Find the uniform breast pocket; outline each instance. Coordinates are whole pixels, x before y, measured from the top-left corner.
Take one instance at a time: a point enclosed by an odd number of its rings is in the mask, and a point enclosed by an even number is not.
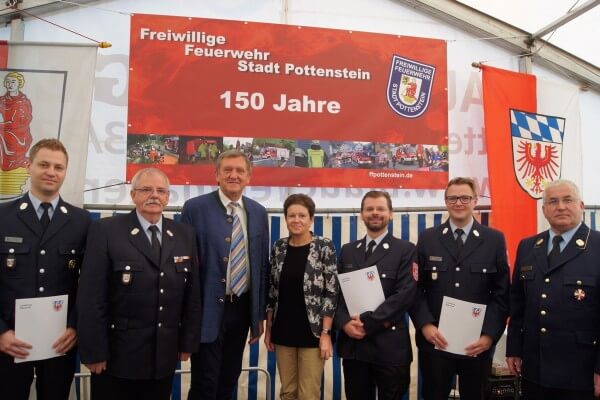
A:
[[[448,269],[448,265],[440,263],[426,263],[423,267],[424,276],[419,278],[424,280],[433,284],[437,283],[439,281],[444,279],[447,273]]]
[[[17,276],[27,271],[25,269],[28,265],[25,259],[30,253],[30,245],[27,243],[0,243],[0,260],[1,264],[0,266],[2,275],[9,276]]]
[[[58,251],[60,256],[64,263],[64,267],[70,271],[76,271],[80,269],[83,256],[83,249],[79,245],[71,244],[64,244],[59,246]]]
[[[563,300],[572,307],[583,310],[596,305],[597,299],[596,289],[597,283],[595,276],[577,275],[573,275],[571,276],[565,276],[563,283]]]
[[[181,284],[185,285],[188,281],[189,279],[188,277],[192,267],[190,263],[176,263],[175,266],[177,284]]]
[[[396,283],[397,275],[397,267],[392,265],[378,265],[378,270],[382,286],[385,294],[387,295],[388,291],[392,291]]]
[[[484,284],[489,281],[491,277],[495,275],[497,271],[496,265],[488,263],[474,263],[470,265],[471,276],[477,281],[475,282],[479,281],[484,285],[480,287],[486,290],[490,289]]]
[[[117,282],[119,284],[118,287],[134,289],[140,285],[135,283],[141,279],[141,275],[143,271],[143,267],[140,263],[133,261],[118,261],[113,264],[113,277]]]

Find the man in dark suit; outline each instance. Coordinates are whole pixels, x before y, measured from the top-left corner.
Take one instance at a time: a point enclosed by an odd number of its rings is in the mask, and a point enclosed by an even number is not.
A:
[[[524,397],[528,400],[591,400],[600,395],[600,352],[597,347],[600,336],[600,257],[600,233],[591,229],[582,222],[584,206],[576,184],[566,180],[557,180],[546,186],[543,195],[543,213],[550,225],[550,229],[520,242],[518,248],[510,294],[510,315],[506,355],[509,368],[513,373],[522,375],[522,388]]]
[[[28,400],[35,370],[37,399],[68,399],[76,364],[76,324],[75,301],[79,271],[85,245],[85,239],[91,219],[88,212],[64,202],[58,194],[65,178],[68,162],[68,154],[62,143],[55,139],[43,139],[30,148],[28,169],[31,179],[30,191],[19,199],[0,206],[0,316],[0,399]],[[68,295],[67,329],[55,342],[56,357],[44,360],[19,363],[14,363],[14,359],[25,359],[31,346],[15,336],[15,299],[64,295]]]
[[[392,217],[392,202],[388,193],[381,191],[369,191],[363,198],[361,204],[361,217],[367,229],[365,238],[343,245],[338,262],[338,273],[350,272],[376,265],[386,300],[375,309],[358,315],[350,315],[344,297],[340,297],[334,323],[339,332],[338,353],[343,359],[343,367],[347,400],[374,400],[376,395],[379,400],[399,400],[407,390],[410,383],[410,366],[412,355],[406,312],[413,301],[416,290],[415,274],[416,270],[416,253],[415,246],[409,242],[394,237],[388,230],[388,224]]]
[[[217,191],[188,200],[183,207],[182,220],[195,228],[201,265],[201,284],[203,291],[203,303],[200,348],[191,358],[192,368],[191,385],[188,399],[230,400],[241,371],[243,351],[250,327],[251,333],[250,344],[256,343],[263,332],[263,322],[266,316],[266,298],[268,289],[269,259],[269,234],[266,208],[242,194],[251,177],[251,165],[245,154],[237,150],[230,150],[219,154],[216,165],[216,177],[219,187]]]
[[[482,225],[473,218],[473,210],[477,203],[477,190],[473,179],[460,177],[450,180],[445,191],[445,200],[450,218],[442,225],[428,229],[420,235],[417,246],[419,270],[418,293],[410,314],[417,331],[416,340],[419,351],[419,363],[423,380],[423,397],[427,400],[447,400],[454,375],[458,374],[461,400],[479,400],[484,398],[485,385],[491,369],[494,345],[503,334],[508,314],[509,270],[504,234]],[[444,296],[487,306],[479,339],[465,348],[463,356],[445,352],[448,342],[438,327]]]
[[[166,400],[170,398],[173,376],[178,360],[184,361],[197,349],[201,312],[197,250],[193,230],[188,226],[163,217],[162,213],[169,200],[169,182],[167,176],[159,169],[147,168],[137,172],[131,183],[131,197],[137,208],[130,213],[99,220],[92,224],[88,237],[87,252],[81,272],[78,305],[81,361],[92,371],[91,390],[93,400],[116,400],[123,399]]]

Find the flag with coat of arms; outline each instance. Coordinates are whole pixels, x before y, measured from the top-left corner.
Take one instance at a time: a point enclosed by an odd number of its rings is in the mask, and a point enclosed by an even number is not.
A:
[[[492,210],[491,224],[506,235],[509,260],[514,260],[519,240],[549,228],[541,210],[543,191],[548,183],[557,179],[570,179],[581,189],[582,172],[579,98],[579,88],[573,85],[551,81],[532,75],[482,65],[483,80],[484,116]]]

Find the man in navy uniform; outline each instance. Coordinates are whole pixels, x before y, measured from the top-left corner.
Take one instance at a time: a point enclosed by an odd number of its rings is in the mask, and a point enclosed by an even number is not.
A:
[[[522,375],[522,388],[524,397],[529,400],[590,400],[600,395],[600,354],[598,347],[600,334],[600,233],[591,229],[582,222],[584,206],[576,184],[566,180],[555,180],[546,187],[543,194],[543,213],[550,225],[550,229],[539,234],[521,241],[518,247],[510,295],[510,315],[506,355],[511,372]]]
[[[77,340],[75,304],[79,271],[82,259],[88,227],[91,221],[89,213],[62,200],[59,191],[65,178],[68,164],[68,154],[62,143],[55,139],[42,139],[30,148],[28,168],[31,180],[30,191],[22,197],[0,206],[0,377],[0,398],[15,400],[28,400],[35,370],[37,399],[68,399],[76,363],[76,344]],[[39,361],[15,363],[13,359],[25,359],[32,346],[15,336],[15,299],[66,295],[68,299],[67,325],[65,331],[55,342],[56,357]]]
[[[361,204],[361,217],[367,230],[365,238],[343,245],[338,262],[338,274],[349,272],[375,266],[379,275],[385,298],[384,302],[372,311],[366,311],[359,315],[351,315],[347,307],[345,298],[341,295],[334,321],[335,327],[339,330],[338,355],[343,358],[343,367],[347,400],[375,400],[377,387],[377,399],[382,400],[400,400],[410,385],[410,364],[413,360],[406,313],[413,301],[416,290],[415,272],[416,248],[412,243],[397,238],[388,232],[388,225],[393,215],[391,198],[386,191],[369,191],[363,198]]]
[[[91,390],[93,400],[118,400],[123,399],[166,400],[170,398],[173,377],[178,361],[185,361],[197,347],[200,327],[200,314],[199,267],[194,233],[190,227],[162,216],[169,199],[169,180],[163,172],[153,167],[137,171],[131,182],[131,196],[136,208],[133,212],[99,220],[92,224],[88,237],[87,252],[82,266],[78,302],[79,324],[79,346],[82,362],[92,371]]]
[[[203,292],[203,303],[200,346],[199,351],[191,356],[191,385],[188,400],[230,400],[241,371],[243,352],[250,327],[251,335],[250,344],[257,343],[263,332],[263,322],[266,316],[266,302],[269,274],[269,235],[267,213],[263,206],[243,195],[243,190],[250,181],[251,165],[244,152],[237,150],[229,150],[220,154],[216,163],[216,177],[219,187],[217,191],[188,200],[183,206],[182,221],[195,227],[201,266],[201,285]]]
[[[448,400],[454,375],[458,374],[461,400],[479,400],[484,398],[485,385],[491,369],[494,345],[503,334],[508,313],[509,273],[505,240],[503,233],[481,225],[474,219],[473,212],[478,198],[475,181],[469,178],[457,177],[448,182],[444,197],[450,218],[442,225],[428,229],[420,235],[417,246],[419,271],[418,294],[410,314],[417,331],[416,340],[419,351],[419,363],[423,380],[423,396],[425,400]],[[465,348],[463,355],[444,352],[449,343],[438,327],[444,296],[487,306],[479,339]]]

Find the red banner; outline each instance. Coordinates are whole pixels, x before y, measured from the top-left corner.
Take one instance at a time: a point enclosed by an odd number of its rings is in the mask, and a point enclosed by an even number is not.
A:
[[[245,151],[254,163],[252,185],[276,186],[377,187],[404,188],[444,188],[448,177],[448,127],[446,42],[440,40],[296,26],[151,15],[133,15],[131,23],[127,177],[151,163],[168,172],[173,184],[214,184],[214,159],[224,150],[235,148]]]

